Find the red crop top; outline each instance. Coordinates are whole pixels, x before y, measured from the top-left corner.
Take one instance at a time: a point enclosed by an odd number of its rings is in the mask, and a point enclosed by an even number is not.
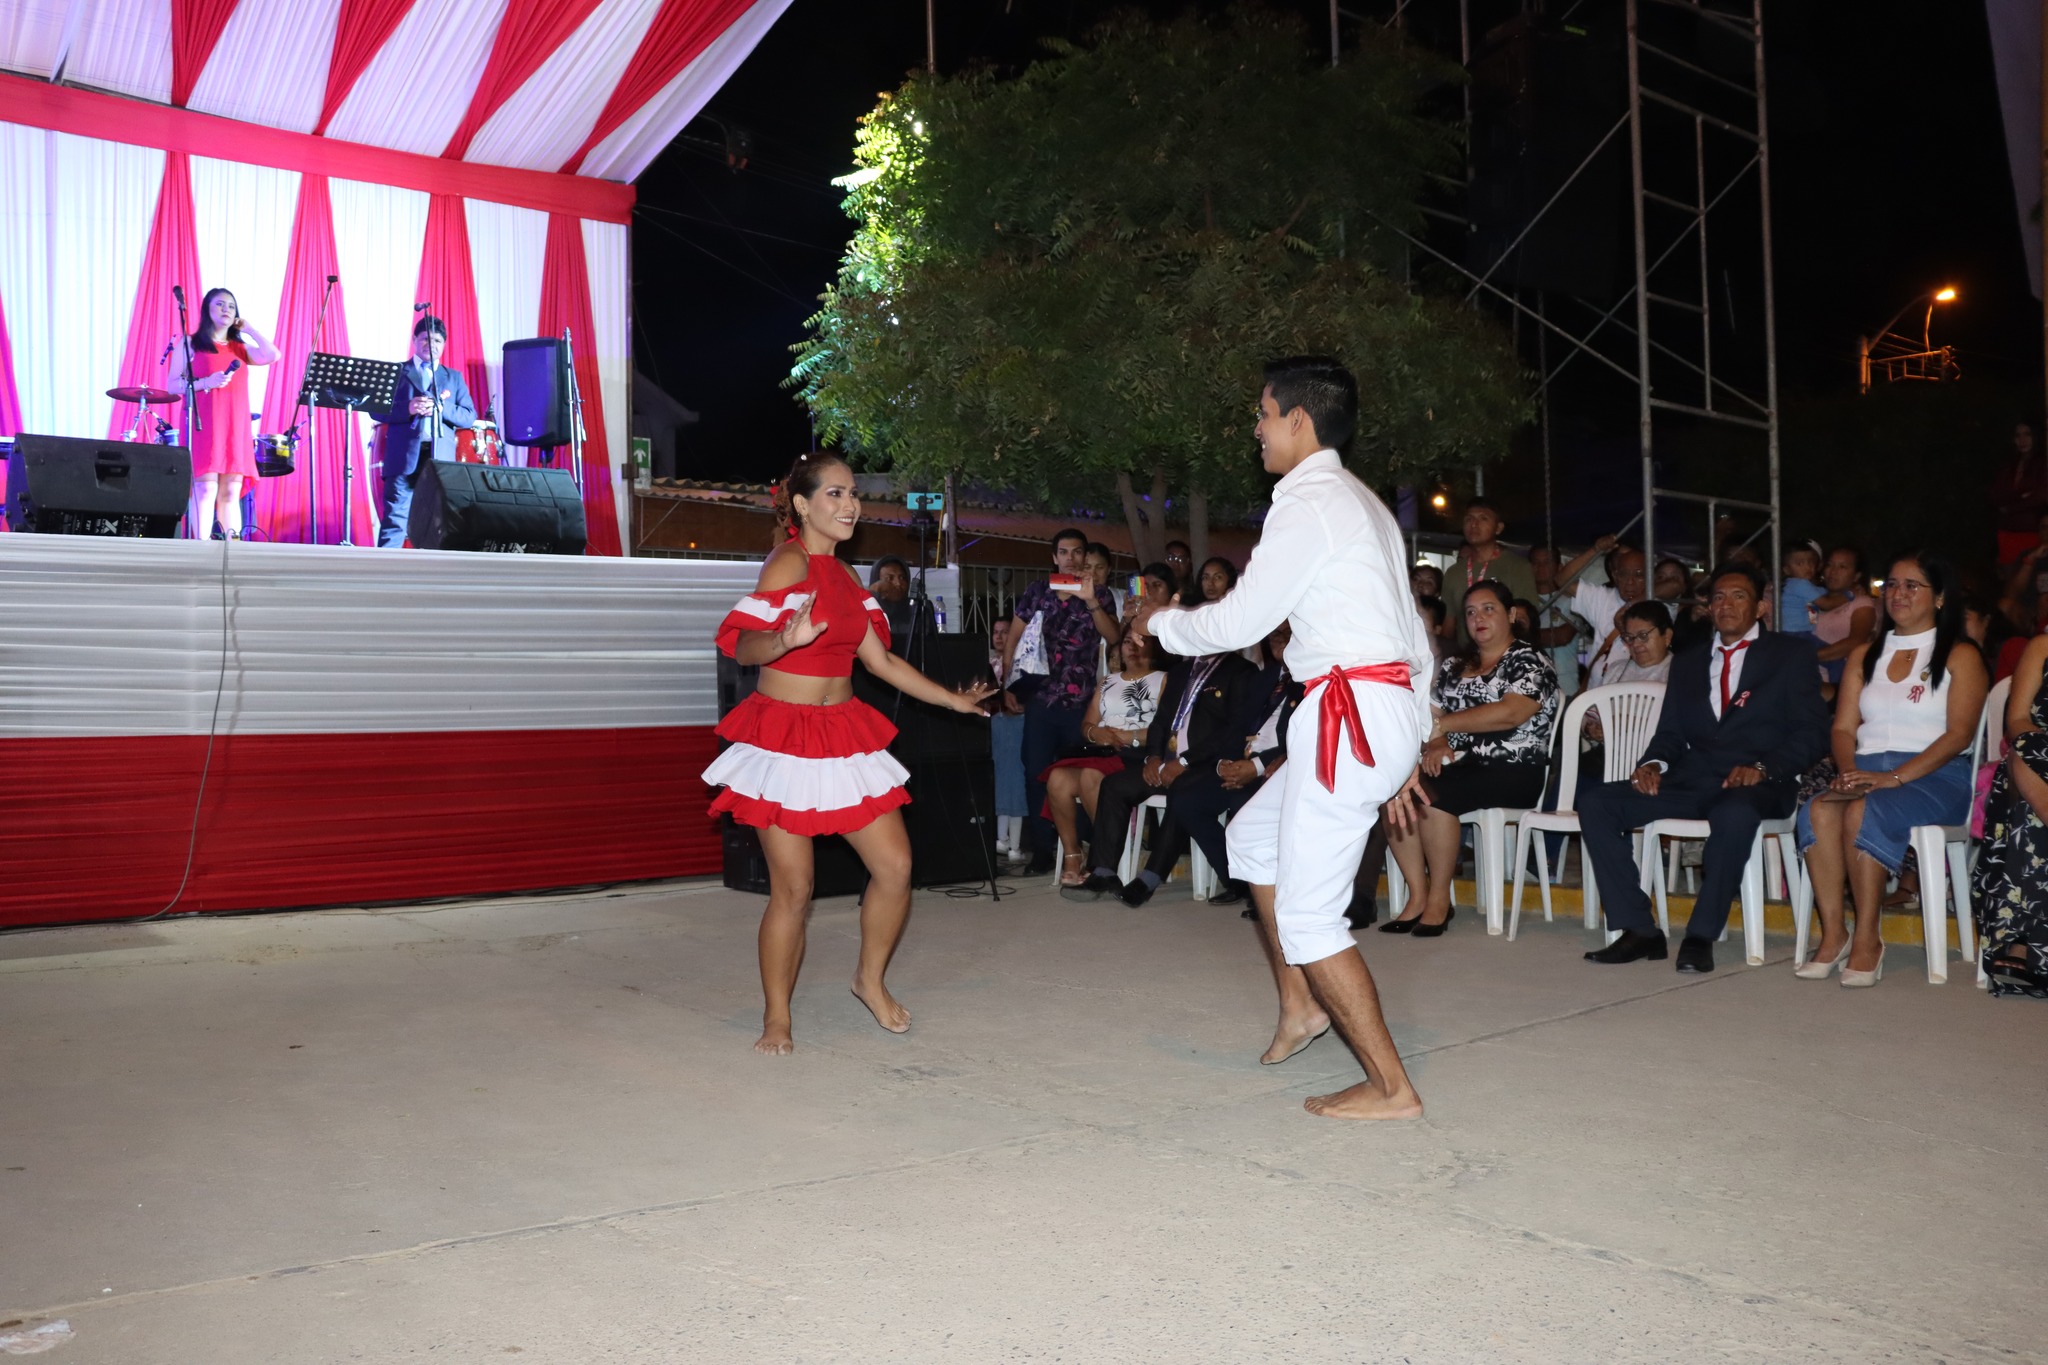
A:
[[[786,673],[818,677],[850,677],[853,660],[870,626],[886,649],[891,641],[887,620],[878,602],[860,587],[845,565],[833,555],[810,555],[807,579],[786,589],[756,593],[743,598],[719,625],[716,647],[729,657],[735,657],[741,631],[779,631],[811,594],[817,595],[811,610],[814,621],[825,623],[825,631],[809,644],[781,656],[771,666]]]

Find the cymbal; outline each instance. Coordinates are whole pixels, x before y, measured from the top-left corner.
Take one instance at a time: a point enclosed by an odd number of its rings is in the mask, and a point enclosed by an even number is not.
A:
[[[115,387],[106,391],[106,396],[117,401],[141,404],[169,404],[181,401],[181,395],[170,391],[142,386]]]

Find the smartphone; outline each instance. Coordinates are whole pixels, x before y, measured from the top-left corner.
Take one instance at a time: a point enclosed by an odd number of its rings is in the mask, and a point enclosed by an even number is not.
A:
[[[1143,574],[1133,574],[1129,580],[1128,596],[1132,598],[1141,599],[1145,596],[1145,586]]]

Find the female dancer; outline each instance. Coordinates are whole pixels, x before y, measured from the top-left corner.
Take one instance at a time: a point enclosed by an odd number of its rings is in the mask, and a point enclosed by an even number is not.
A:
[[[193,533],[198,539],[212,536],[217,512],[225,538],[240,539],[243,531],[241,500],[243,479],[256,477],[250,413],[249,367],[273,364],[281,353],[240,315],[233,293],[218,287],[208,291],[201,302],[199,325],[190,338],[192,387],[186,406],[184,439],[191,451],[194,496]],[[191,430],[191,415],[197,412],[200,431]]]
[[[994,688],[985,684],[957,693],[935,684],[890,650],[887,624],[880,607],[835,551],[856,529],[861,511],[852,471],[834,455],[801,456],[777,492],[776,505],[789,539],[769,554],[753,594],[741,600],[718,629],[718,647],[742,665],[761,665],[758,688],[716,728],[731,745],[704,771],[708,784],[725,787],[710,807],[756,829],[770,869],[771,894],[757,937],[766,1010],[756,1051],[780,1056],[792,1052],[791,997],[804,950],[813,879],[813,836],[843,834],[871,875],[861,903],[861,949],[851,991],[890,1032],[907,1032],[911,1016],[888,992],[883,978],[909,912],[911,849],[898,808],[907,803],[906,771],[885,749],[897,732],[877,711],[852,697],[851,672],[855,657],[879,680],[918,700],[975,715]]]

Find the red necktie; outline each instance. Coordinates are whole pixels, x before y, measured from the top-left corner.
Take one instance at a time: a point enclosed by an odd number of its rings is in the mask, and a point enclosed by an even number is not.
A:
[[[1723,656],[1719,684],[1721,705],[1720,710],[1720,717],[1725,719],[1730,703],[1730,690],[1732,659],[1735,654],[1747,649],[1752,642],[1745,640],[1734,646],[1719,646]]]

